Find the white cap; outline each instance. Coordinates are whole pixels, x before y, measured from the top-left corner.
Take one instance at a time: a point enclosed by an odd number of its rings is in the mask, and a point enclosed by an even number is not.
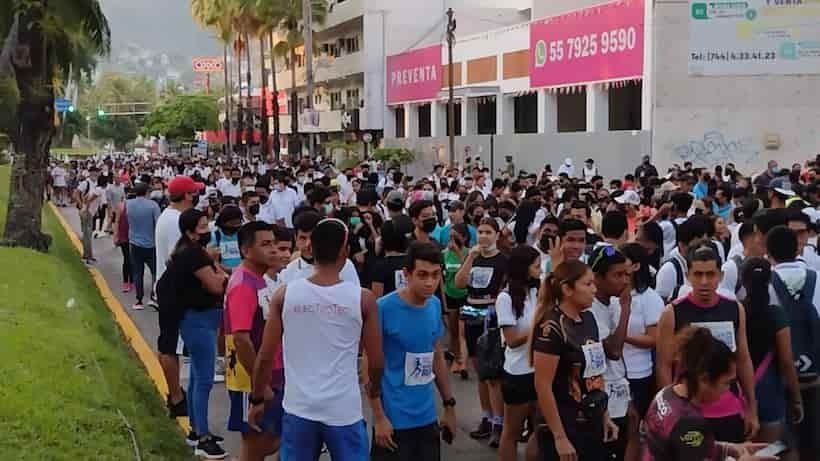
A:
[[[614,201],[620,204],[627,204],[635,206],[640,206],[640,198],[637,192],[630,190],[626,190],[623,194],[615,198]]]

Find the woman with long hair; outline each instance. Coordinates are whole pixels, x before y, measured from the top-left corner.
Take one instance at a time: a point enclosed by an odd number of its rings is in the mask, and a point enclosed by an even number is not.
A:
[[[466,301],[467,289],[455,287],[455,278],[468,254],[470,235],[467,224],[462,222],[449,227],[449,236],[446,248],[443,252],[443,262],[444,266],[443,281],[441,285],[442,297],[447,315],[447,324],[449,335],[449,347],[448,356],[452,359],[451,372],[459,374],[464,379],[468,379],[468,373],[466,367],[466,346],[462,347],[464,340],[464,322],[460,318],[460,311]]]
[[[783,438],[787,415],[792,423],[798,423],[803,417],[800,389],[791,346],[791,335],[787,316],[783,307],[770,304],[769,285],[771,278],[771,266],[764,257],[750,257],[742,264],[740,276],[747,295],[743,302],[746,309],[747,341],[755,374],[755,391],[757,399],[760,430],[754,440],[761,442],[773,442]]]
[[[213,385],[216,354],[217,331],[222,318],[222,298],[227,276],[218,264],[218,249],[208,246],[211,236],[207,215],[192,207],[181,214],[179,220],[181,236],[171,254],[167,271],[171,272],[175,297],[183,303],[179,331],[190,355],[191,367],[187,398],[191,430],[186,442],[195,447],[195,456],[224,457],[226,453],[218,445],[219,440],[210,433],[208,425],[208,409],[209,395]]]
[[[678,334],[678,350],[680,373],[676,383],[661,390],[652,402],[643,424],[642,439],[642,460],[649,461],[723,460],[730,456],[739,461],[775,460],[775,457],[758,457],[751,454],[766,445],[749,443],[739,444],[717,441],[713,427],[703,415],[701,409],[705,404],[714,403],[729,389],[732,382],[736,379],[737,365],[736,355],[721,341],[713,337],[709,330],[704,328],[687,327]]]
[[[467,290],[466,304],[461,311],[461,317],[464,322],[464,335],[468,353],[477,371],[480,369],[477,357],[478,339],[490,328],[498,328],[494,308],[498,294],[506,282],[508,270],[508,258],[498,250],[497,242],[500,234],[498,222],[493,218],[485,217],[477,223],[477,244],[469,252],[455,278],[455,286]],[[503,424],[503,403],[499,380],[495,377],[479,377],[478,389],[483,415],[482,420],[477,429],[470,433],[472,438],[481,439],[491,437],[490,446],[497,448],[500,443]]]
[[[538,433],[541,460],[562,460],[597,461],[605,458],[604,440],[612,437],[614,426],[607,415],[603,376],[606,365],[606,358],[594,315],[587,310],[594,300],[596,288],[592,271],[586,264],[576,260],[568,260],[558,265],[543,281],[533,321],[533,331],[530,337],[530,362],[534,370],[534,380],[540,412],[546,424]]]
[[[505,358],[501,389],[504,402],[504,423],[500,446],[500,460],[505,461],[516,461],[517,442],[521,435],[527,418],[535,415],[537,396],[535,391],[533,369],[529,362],[527,345],[532,328],[532,320],[537,302],[537,295],[541,272],[540,265],[540,253],[526,244],[513,248],[510,255],[507,289],[499,294],[496,303],[496,311],[505,344]],[[537,454],[537,444],[531,441],[527,446],[527,460],[534,460]]]

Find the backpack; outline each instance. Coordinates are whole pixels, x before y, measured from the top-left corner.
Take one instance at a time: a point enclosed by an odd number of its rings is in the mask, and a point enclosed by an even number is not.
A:
[[[808,382],[817,379],[820,366],[820,318],[813,303],[813,297],[818,275],[812,270],[806,270],[806,280],[797,298],[790,295],[784,283],[778,274],[773,271],[772,276],[772,286],[780,301],[787,315],[791,332],[791,341],[798,375],[800,382]]]
[[[736,284],[735,285],[734,292],[737,296],[737,294],[742,287],[741,269],[744,259],[741,255],[735,255],[730,259],[736,264],[737,270]]]
[[[91,187],[90,180],[86,179],[79,183],[76,189],[73,191],[72,198],[77,208],[82,208],[84,201],[85,196],[90,192]]]
[[[679,297],[680,291],[685,282],[683,266],[679,262],[676,258],[672,258],[667,262],[672,264],[673,268],[675,269],[676,281],[676,285],[669,299],[664,301],[670,302],[678,299]]]
[[[179,296],[179,292],[175,287],[174,264],[169,260],[165,271],[156,284],[155,289],[158,307],[158,311],[166,312],[183,311],[179,308],[183,305]]]

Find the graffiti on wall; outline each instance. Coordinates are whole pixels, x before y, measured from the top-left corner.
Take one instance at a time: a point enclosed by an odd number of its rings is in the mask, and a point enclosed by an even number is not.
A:
[[[674,157],[684,162],[690,161],[695,165],[704,165],[711,166],[731,162],[739,165],[753,162],[760,154],[760,150],[751,138],[733,139],[729,138],[719,131],[714,130],[705,132],[702,139],[695,139],[672,147]]]

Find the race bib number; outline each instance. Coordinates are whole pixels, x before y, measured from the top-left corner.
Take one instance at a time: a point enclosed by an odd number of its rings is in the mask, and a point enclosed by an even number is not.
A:
[[[407,281],[405,276],[403,272],[403,270],[396,270],[394,273],[394,281],[395,287],[396,289],[405,288],[407,285]]]
[[[413,353],[407,352],[405,358],[405,377],[404,384],[408,386],[426,385],[430,383],[434,380],[433,365],[433,352],[425,353]]]
[[[703,322],[691,323],[692,326],[704,328],[708,329],[714,337],[729,347],[732,352],[736,352],[736,341],[734,324],[730,321],[722,321],[720,322]]]
[[[585,358],[585,366],[583,374],[583,378],[589,378],[601,375],[606,371],[606,358],[602,342],[596,342],[588,344],[582,346],[582,350]]]
[[[240,258],[240,253],[238,243],[237,241],[232,241],[228,242],[222,242],[220,250],[222,259],[236,259]]]
[[[470,287],[479,289],[483,289],[488,287],[492,279],[494,272],[494,267],[472,267],[470,274]]]
[[[611,418],[620,418],[626,416],[630,397],[629,385],[627,381],[622,380],[611,383],[607,382],[606,385],[606,392],[608,396],[608,410]]]

